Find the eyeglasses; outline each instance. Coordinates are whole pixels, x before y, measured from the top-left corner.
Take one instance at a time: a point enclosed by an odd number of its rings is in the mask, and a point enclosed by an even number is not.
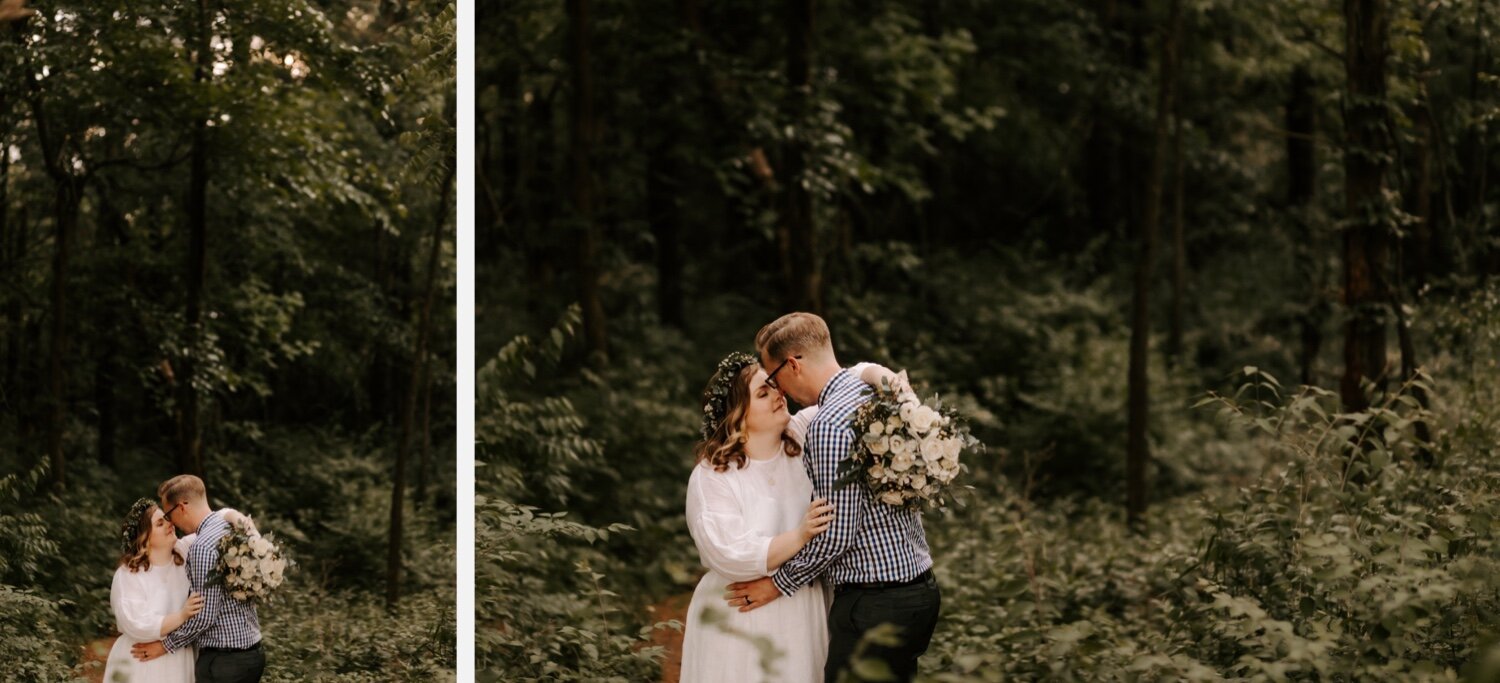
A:
[[[776,390],[780,391],[781,389],[774,379],[777,374],[793,359],[801,360],[804,356],[798,355],[784,360],[779,366],[768,375],[765,381],[766,384]]]
[[[171,515],[176,511],[186,505],[186,501],[179,503],[168,510],[164,511],[164,517],[167,521],[171,522]]]

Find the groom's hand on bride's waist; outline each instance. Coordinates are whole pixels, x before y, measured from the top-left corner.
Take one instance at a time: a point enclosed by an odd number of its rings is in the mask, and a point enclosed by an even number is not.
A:
[[[726,588],[725,599],[729,606],[737,608],[741,612],[747,612],[762,607],[780,597],[781,593],[770,577],[764,577],[752,581],[731,583]]]
[[[160,641],[154,641],[146,643],[138,643],[132,647],[132,655],[138,660],[143,662],[152,660],[167,654],[166,650]]]

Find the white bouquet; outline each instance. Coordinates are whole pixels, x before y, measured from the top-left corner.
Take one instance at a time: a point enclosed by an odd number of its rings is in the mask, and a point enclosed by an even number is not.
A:
[[[888,505],[911,508],[943,506],[950,485],[967,467],[959,461],[963,452],[982,448],[982,444],[972,436],[956,410],[945,407],[935,395],[924,402],[910,389],[904,370],[893,382],[883,380],[871,399],[855,411],[851,419],[856,438],[840,482],[842,486],[862,478],[876,499]]]
[[[218,545],[219,559],[209,578],[210,584],[220,584],[231,597],[240,602],[264,603],[269,600],[275,590],[283,584],[286,570],[291,562],[271,537],[252,532],[253,527],[249,523],[231,524],[230,533],[221,538]]]

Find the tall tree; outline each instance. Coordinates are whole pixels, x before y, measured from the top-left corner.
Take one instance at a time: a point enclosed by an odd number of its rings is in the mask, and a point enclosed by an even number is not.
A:
[[[1149,349],[1150,327],[1149,299],[1156,235],[1161,214],[1165,164],[1169,151],[1169,135],[1173,106],[1180,17],[1179,0],[1170,0],[1168,25],[1160,34],[1160,56],[1153,147],[1143,214],[1140,220],[1135,268],[1128,380],[1127,519],[1132,527],[1139,528],[1148,502],[1146,470],[1150,457],[1149,438]]]
[[[59,123],[50,116],[48,104],[40,86],[41,72],[34,64],[28,64],[27,82],[32,120],[41,150],[44,168],[52,183],[53,252],[50,301],[50,336],[48,350],[47,448],[53,482],[58,488],[66,485],[64,434],[67,418],[66,388],[67,384],[68,302],[67,295],[70,257],[84,190],[87,183],[87,171],[77,171],[67,142],[76,138],[72,130],[58,130]],[[14,38],[24,45],[23,20],[14,25]]]
[[[597,126],[593,110],[593,76],[590,64],[590,0],[567,0],[570,34],[571,77],[573,90],[570,106],[570,162],[573,218],[577,237],[575,247],[580,302],[583,308],[585,336],[588,351],[593,358],[607,358],[609,350],[605,313],[600,293],[599,230],[594,218],[595,184],[592,168],[593,143]]]
[[[1286,128],[1286,151],[1288,178],[1287,202],[1297,234],[1295,239],[1300,271],[1307,276],[1309,305],[1303,307],[1298,316],[1300,344],[1299,349],[1300,382],[1305,385],[1316,385],[1316,363],[1323,344],[1322,327],[1327,306],[1322,305],[1321,269],[1315,264],[1320,261],[1313,238],[1312,222],[1308,214],[1315,196],[1317,164],[1316,155],[1317,111],[1313,79],[1306,63],[1299,63],[1292,71],[1285,114]]]
[[[199,398],[196,379],[199,359],[199,345],[203,335],[203,293],[207,267],[206,238],[207,219],[206,210],[208,177],[207,160],[207,124],[210,113],[193,107],[191,161],[186,206],[189,241],[187,268],[187,298],[185,308],[185,333],[184,353],[180,363],[180,399],[178,471],[200,476],[204,473],[202,451]],[[200,90],[206,87],[212,74],[213,57],[210,49],[212,24],[206,0],[197,0],[195,16],[195,51],[194,84]]]
[[[815,219],[811,192],[805,185],[804,176],[808,171],[807,142],[800,132],[789,137],[782,149],[784,169],[781,186],[781,213],[778,230],[786,292],[786,304],[789,309],[823,312],[821,275],[819,271]],[[785,118],[795,130],[802,131],[810,112],[811,94],[811,74],[814,45],[814,0],[786,0],[783,17],[787,40],[785,71],[788,90],[786,95]]]
[[[393,609],[399,601],[402,568],[401,553],[404,521],[403,517],[406,477],[419,397],[423,391],[429,353],[432,313],[440,264],[439,260],[447,221],[448,197],[455,179],[457,160],[450,157],[447,161],[447,170],[441,184],[426,265],[425,281],[418,307],[420,312],[408,383],[402,406],[401,425],[393,477],[389,531],[386,606]]]
[[[1345,226],[1343,234],[1343,302],[1348,310],[1345,327],[1344,370],[1340,384],[1341,401],[1348,410],[1364,410],[1370,403],[1362,382],[1373,382],[1379,390],[1387,377],[1387,353],[1386,308],[1390,299],[1388,287],[1390,206],[1386,194],[1386,176],[1390,155],[1387,107],[1386,61],[1389,51],[1389,15],[1386,0],[1344,0],[1346,93],[1345,98]]]

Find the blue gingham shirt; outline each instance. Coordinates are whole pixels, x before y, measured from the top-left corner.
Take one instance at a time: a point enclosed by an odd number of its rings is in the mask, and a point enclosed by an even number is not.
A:
[[[239,602],[228,596],[221,585],[205,586],[208,575],[219,560],[218,541],[230,533],[230,527],[217,510],[206,517],[199,526],[197,538],[189,549],[186,564],[191,590],[204,596],[204,608],[172,633],[161,642],[169,653],[192,644],[202,647],[233,649],[249,648],[260,642],[261,634],[255,606]]]
[[[856,437],[849,421],[857,408],[869,400],[869,387],[846,368],[833,377],[818,396],[819,412],[808,427],[804,451],[804,464],[814,485],[814,496],[827,498],[836,510],[833,523],[784,564],[771,577],[783,595],[790,595],[825,572],[833,584],[902,581],[910,580],[933,566],[919,512],[884,504],[870,497],[868,488],[860,482],[835,490],[839,463],[847,458]]]

